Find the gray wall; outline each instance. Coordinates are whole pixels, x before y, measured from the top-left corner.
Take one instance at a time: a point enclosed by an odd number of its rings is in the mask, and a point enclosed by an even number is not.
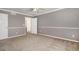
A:
[[[73,39],[77,39],[78,41],[79,37],[79,8],[67,8],[65,9],[64,9],[54,12],[42,15],[38,16],[38,33],[47,34],[48,35],[60,37],[65,38]],[[75,35],[75,37],[72,36]]]
[[[18,14],[14,15],[11,15],[11,13],[3,11],[0,10],[0,13],[3,13],[8,14],[8,35],[9,37],[14,36],[21,35],[26,33],[26,30],[24,26],[22,25],[25,24],[25,16],[23,15]]]

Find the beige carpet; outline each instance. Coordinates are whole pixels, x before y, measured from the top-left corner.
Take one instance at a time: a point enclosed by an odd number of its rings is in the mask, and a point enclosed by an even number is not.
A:
[[[78,43],[71,42],[58,39],[51,38],[39,35],[27,34],[27,35],[20,37],[10,39],[0,40],[0,51],[75,51],[79,50],[78,47]]]

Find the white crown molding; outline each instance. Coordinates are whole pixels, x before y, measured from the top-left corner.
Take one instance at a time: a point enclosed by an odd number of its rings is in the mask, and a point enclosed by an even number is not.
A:
[[[7,11],[7,12],[11,12],[23,15],[30,16],[32,17],[32,15],[27,14],[15,11],[5,9],[1,9],[0,7],[0,10]]]
[[[40,13],[36,15],[32,15],[19,12],[10,10],[5,9],[1,9],[0,7],[0,11],[1,10],[9,12],[14,12],[15,13],[24,15],[32,17],[41,15],[49,13],[58,11],[64,9],[66,8],[59,8],[54,10],[50,10],[42,13]]]
[[[58,9],[46,11],[47,12],[40,13],[36,15],[33,16],[36,16],[43,15],[49,13],[54,12],[65,9],[67,8],[58,8]]]

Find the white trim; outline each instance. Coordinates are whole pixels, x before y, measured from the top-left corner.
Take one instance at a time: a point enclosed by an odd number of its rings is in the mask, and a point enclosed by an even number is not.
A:
[[[32,15],[19,12],[10,10],[2,9],[0,7],[0,10],[7,11],[7,12],[11,12],[20,14],[32,17],[41,15],[49,13],[58,11],[64,9],[66,8],[59,8],[54,10],[50,10],[45,12],[36,14],[37,15]]]
[[[66,8],[57,8],[59,9],[51,10],[41,13],[36,14],[38,15],[33,15],[36,16],[43,15],[49,13],[54,12],[65,9]]]
[[[32,15],[30,15],[23,13],[15,11],[3,9],[0,8],[0,10],[7,11],[7,12],[11,12],[23,15],[30,16],[32,17]]]
[[[57,38],[63,40],[72,41],[70,42],[75,42],[79,43],[79,41],[72,39],[63,38],[61,37],[53,36],[45,34],[37,33],[40,35],[47,36],[48,37]]]
[[[39,27],[42,28],[51,28],[62,29],[79,29],[78,27]]]
[[[26,35],[26,32],[25,34],[14,36],[9,37],[5,38],[6,39],[8,39],[18,37]],[[4,40],[4,39],[0,39],[0,40]]]
[[[8,29],[12,29],[23,28],[27,28],[25,27],[8,27]]]

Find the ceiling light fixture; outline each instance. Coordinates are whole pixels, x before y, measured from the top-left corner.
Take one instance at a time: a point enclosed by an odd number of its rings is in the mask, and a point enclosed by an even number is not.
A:
[[[33,11],[37,11],[39,9],[37,8],[33,8]]]

